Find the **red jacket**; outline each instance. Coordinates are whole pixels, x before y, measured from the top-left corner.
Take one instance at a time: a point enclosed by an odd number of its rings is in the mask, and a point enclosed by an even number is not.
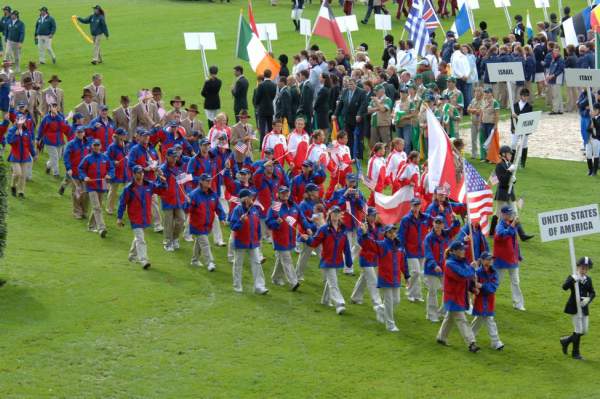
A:
[[[132,228],[145,228],[150,226],[152,222],[152,195],[156,193],[162,186],[146,180],[145,179],[141,185],[132,182],[125,187],[120,197],[117,215],[118,219],[122,219],[126,208]]]
[[[475,270],[469,265],[465,259],[461,260],[451,255],[446,260],[446,267],[444,271],[443,294],[444,306],[447,311],[465,311],[469,308],[468,295],[469,288],[475,274]]]
[[[211,232],[214,221],[215,215],[217,215],[220,221],[225,220],[226,216],[225,213],[220,204],[219,199],[216,193],[209,189],[208,192],[204,192],[199,186],[189,194],[190,202],[190,233],[194,235],[206,235]]]

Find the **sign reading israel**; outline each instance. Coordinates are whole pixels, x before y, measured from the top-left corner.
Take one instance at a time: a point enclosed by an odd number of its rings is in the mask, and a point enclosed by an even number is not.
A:
[[[541,213],[538,216],[541,236],[541,240],[544,242],[598,233],[600,233],[600,220],[598,208],[598,204],[593,204],[579,207]]]
[[[524,77],[523,64],[520,62],[505,62],[501,63],[491,63],[487,64],[488,73],[490,82],[508,82],[525,81]]]

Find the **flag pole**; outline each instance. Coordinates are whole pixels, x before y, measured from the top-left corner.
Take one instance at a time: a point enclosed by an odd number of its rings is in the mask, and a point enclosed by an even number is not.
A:
[[[470,208],[470,203],[468,195],[467,187],[467,183],[465,182],[464,181],[465,197],[465,203],[467,207],[467,219],[469,230],[470,241],[472,260],[475,261],[475,254],[473,242],[473,235],[471,218],[470,213],[471,215]],[[466,170],[466,165],[465,163],[466,161],[463,157],[463,170]]]
[[[504,10],[505,16],[507,20],[507,25],[508,23],[509,30],[512,30],[512,25],[508,8],[505,4],[504,6]]]

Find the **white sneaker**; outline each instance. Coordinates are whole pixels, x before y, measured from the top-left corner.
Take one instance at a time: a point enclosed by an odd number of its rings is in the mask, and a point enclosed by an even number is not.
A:
[[[243,288],[241,287],[233,287],[234,292],[239,293],[243,293]]]
[[[228,262],[232,264],[234,263],[234,258],[228,258]]]
[[[272,283],[275,285],[280,286],[285,286],[285,282],[283,280],[277,279],[272,279]]]
[[[514,305],[514,309],[521,311],[526,311],[525,307],[522,305]]]
[[[499,351],[503,350],[503,349],[505,345],[500,341],[494,346],[492,346],[492,348]]]
[[[409,302],[414,303],[416,300],[414,297],[410,296],[408,296],[407,299]]]
[[[178,239],[174,239],[172,243],[172,246],[174,250],[178,250],[180,248],[180,244]]]
[[[343,272],[346,275],[354,275],[354,271],[352,267],[344,267]]]
[[[156,233],[160,233],[164,231],[164,227],[161,225],[157,225],[159,226],[154,227],[153,231]]]
[[[399,332],[399,330],[395,324],[391,326],[388,326],[386,327],[389,332]]]
[[[227,245],[222,241],[218,242],[216,245],[219,247],[224,247]]]
[[[168,243],[163,246],[163,247],[165,251],[170,252],[174,252],[174,249],[171,243]]]
[[[213,272],[216,268],[215,264],[211,262],[208,266],[207,269],[209,272]]]
[[[187,242],[193,242],[194,240],[193,236],[190,234],[185,234],[183,237],[183,239]]]
[[[297,246],[296,246],[294,250],[297,254],[300,254],[301,252],[300,248]]]
[[[419,302],[424,302],[424,300],[422,297],[420,298],[415,299]]]
[[[269,290],[265,288],[261,288],[256,290],[255,289],[255,293],[260,295],[264,295],[268,293],[269,291]]]
[[[136,256],[128,256],[128,261],[131,262],[136,262],[138,260]]]
[[[192,259],[190,263],[191,266],[200,267],[202,266],[202,263],[197,259]]]
[[[336,314],[340,315],[344,314],[346,310],[344,305],[341,305],[336,307]]]
[[[385,322],[384,311],[385,307],[382,305],[375,307],[376,316],[376,320],[380,323],[384,323]]]
[[[316,251],[311,251],[311,256],[317,256],[317,255]]]

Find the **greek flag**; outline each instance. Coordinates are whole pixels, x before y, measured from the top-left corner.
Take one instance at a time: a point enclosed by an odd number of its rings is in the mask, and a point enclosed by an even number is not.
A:
[[[426,45],[430,43],[429,32],[426,25],[426,22],[423,17],[424,0],[414,0],[411,8],[409,12],[405,26],[405,30],[408,32],[410,40],[411,40],[418,55],[424,56],[425,54]]]

